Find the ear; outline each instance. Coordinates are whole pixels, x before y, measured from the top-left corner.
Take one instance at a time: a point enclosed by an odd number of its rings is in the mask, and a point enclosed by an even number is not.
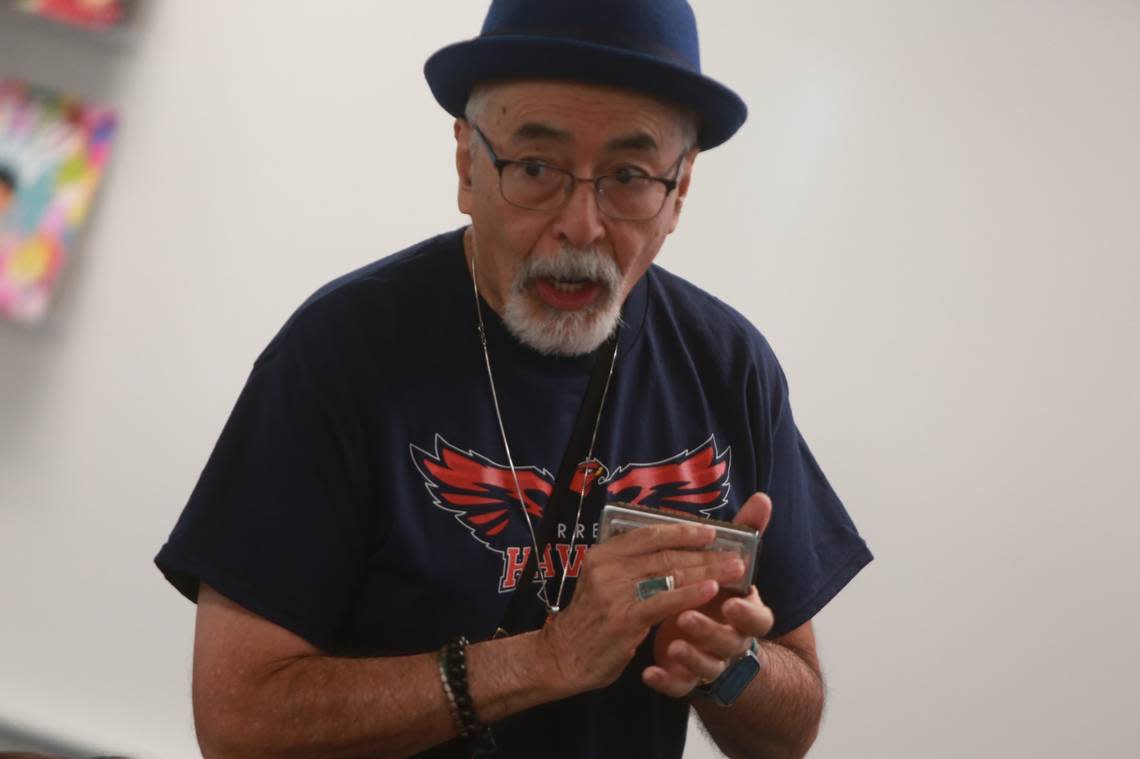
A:
[[[682,168],[678,184],[675,190],[676,196],[672,210],[672,216],[668,230],[671,234],[677,226],[682,208],[688,193],[695,161],[700,151],[699,147],[693,147],[686,155],[682,162]]]
[[[472,180],[471,176],[472,162],[470,145],[471,141],[471,128],[466,120],[461,118],[455,120],[454,131],[456,142],[455,162],[459,182],[458,191],[458,207],[461,213],[470,214],[473,203]]]

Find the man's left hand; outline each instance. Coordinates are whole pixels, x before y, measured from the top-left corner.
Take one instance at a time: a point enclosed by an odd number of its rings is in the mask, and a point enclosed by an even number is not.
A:
[[[679,698],[688,695],[697,685],[715,680],[729,665],[748,651],[753,638],[762,638],[770,631],[774,623],[772,611],[766,606],[753,585],[746,597],[722,592],[708,604],[698,610],[689,610],[664,621],[658,629],[654,649],[656,665],[648,667],[642,673],[643,682],[649,687],[670,696]],[[764,493],[757,493],[747,500],[733,521],[738,524],[744,524],[763,532],[769,521],[772,507],[770,499]]]

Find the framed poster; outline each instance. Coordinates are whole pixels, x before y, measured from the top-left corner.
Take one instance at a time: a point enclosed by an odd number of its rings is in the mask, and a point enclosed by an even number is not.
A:
[[[107,162],[117,121],[111,110],[17,80],[0,80],[0,316],[24,322],[36,322],[44,316],[56,277],[71,251]]]
[[[103,30],[113,28],[123,23],[130,8],[130,0],[10,0],[16,9],[53,20],[91,29]]]

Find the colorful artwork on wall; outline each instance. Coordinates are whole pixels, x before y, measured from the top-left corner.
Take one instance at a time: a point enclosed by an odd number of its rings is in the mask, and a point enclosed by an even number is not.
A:
[[[109,29],[121,24],[125,18],[129,9],[129,0],[14,0],[14,4],[17,9],[54,20],[94,29]]]
[[[29,323],[43,318],[59,271],[72,250],[107,162],[117,121],[111,109],[86,104],[77,99],[16,80],[0,80],[0,316]]]

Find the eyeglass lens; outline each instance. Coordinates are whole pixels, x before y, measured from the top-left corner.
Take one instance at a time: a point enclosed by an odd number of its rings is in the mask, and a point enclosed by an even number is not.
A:
[[[523,162],[504,165],[501,175],[501,185],[504,198],[514,205],[533,210],[553,210],[562,206],[575,185],[574,177],[567,172],[538,163]],[[652,218],[660,212],[668,192],[667,187],[657,179],[629,174],[604,176],[594,181],[600,212],[613,217],[632,220]]]

